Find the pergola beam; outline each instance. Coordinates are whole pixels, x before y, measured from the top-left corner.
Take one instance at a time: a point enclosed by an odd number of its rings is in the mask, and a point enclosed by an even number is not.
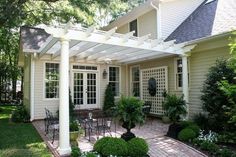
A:
[[[45,45],[40,52],[39,58],[40,58],[45,54],[49,51],[47,50],[50,50],[58,41],[58,39],[53,37],[54,36],[50,36],[47,40]]]

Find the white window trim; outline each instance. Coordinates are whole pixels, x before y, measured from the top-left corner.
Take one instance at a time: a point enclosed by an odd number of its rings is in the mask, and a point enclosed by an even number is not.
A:
[[[43,100],[47,100],[45,101],[52,100],[59,100],[59,95],[58,98],[46,98],[46,89],[45,91],[46,87],[46,63],[54,63],[59,64],[59,73],[60,71],[60,62],[56,62],[46,61],[42,64],[44,64],[43,73]],[[59,82],[60,84],[60,80],[59,78]]]
[[[140,98],[141,96],[141,72],[140,65],[132,65],[134,66],[130,66],[130,91],[129,91],[131,96],[133,96],[133,91],[132,93],[133,89],[133,83],[132,78],[133,80],[132,72],[132,68],[138,67],[139,69],[139,91],[140,89],[139,93],[140,91],[140,96],[136,98]]]
[[[73,104],[74,102],[74,73],[79,72],[92,72],[97,73],[97,92],[96,90],[97,94],[97,106],[98,108],[102,108],[101,104],[100,100],[101,101],[100,97],[101,93],[100,95],[101,89],[100,91],[101,84],[100,86],[101,80],[100,74],[101,72],[100,68],[101,69],[100,65],[96,64],[80,63],[71,63],[70,66],[70,88],[72,100]],[[89,70],[77,69],[73,69],[74,64],[75,65],[92,66],[96,66],[97,68],[97,70]],[[76,104],[75,109],[81,109],[81,108],[78,104],[77,106]]]
[[[184,89],[181,87],[177,87],[177,76],[176,78],[177,70],[177,60],[182,59],[181,57],[178,57],[174,58],[174,77],[175,91],[181,91]],[[189,84],[189,90],[190,88],[190,82],[191,78],[190,73],[190,60],[188,57],[188,73],[189,81],[188,86]]]
[[[118,96],[115,96],[115,98],[120,98],[121,94],[121,66],[113,65],[109,65],[108,67],[107,65],[108,76],[107,83],[108,85],[110,81],[109,80],[110,75],[109,68],[112,67],[118,67],[119,69],[119,92]]]

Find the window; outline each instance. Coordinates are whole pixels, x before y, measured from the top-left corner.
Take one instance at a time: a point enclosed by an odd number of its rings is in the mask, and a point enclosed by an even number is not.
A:
[[[45,74],[45,98],[59,98],[59,64],[57,63],[46,63]]]
[[[109,84],[111,85],[112,89],[113,93],[114,91],[115,96],[119,96],[119,94],[120,88],[119,90],[120,82],[120,71],[119,67],[109,67]]]
[[[139,66],[134,66],[136,67],[131,67],[131,89],[132,95],[136,97],[140,97],[140,71]]]
[[[129,23],[129,26],[130,32],[133,31],[135,31],[134,36],[138,37],[136,36],[138,36],[137,23],[137,19]]]
[[[180,88],[182,88],[182,75],[183,77],[182,70],[182,59],[177,59],[176,62],[176,85],[177,89]]]
[[[179,58],[177,60],[176,58],[175,65],[175,73],[176,85],[176,89],[181,89],[183,85],[183,75],[182,71],[183,69],[182,60],[183,59]],[[188,83],[189,81],[189,67],[188,68]],[[187,64],[188,64],[188,67],[189,65],[189,60]]]

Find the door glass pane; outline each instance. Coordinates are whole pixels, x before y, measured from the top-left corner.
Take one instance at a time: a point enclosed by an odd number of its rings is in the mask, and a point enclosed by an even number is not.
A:
[[[87,104],[96,104],[96,74],[92,73],[87,73]]]
[[[74,104],[77,105],[82,105],[84,104],[83,99],[83,73],[74,73]]]

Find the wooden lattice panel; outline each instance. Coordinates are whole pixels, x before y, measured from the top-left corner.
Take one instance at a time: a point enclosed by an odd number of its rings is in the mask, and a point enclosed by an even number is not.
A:
[[[168,80],[167,73],[168,75],[167,67],[159,67],[155,68],[145,69],[141,70],[141,79],[142,83],[141,84],[141,90],[142,95],[141,96],[143,100],[144,101],[148,101],[152,102],[151,114],[159,115],[163,115],[164,112],[162,107],[163,97],[163,92],[164,90],[168,90]],[[156,80],[156,94],[155,96],[151,96],[149,93],[148,88],[148,80],[151,78],[155,78]]]

